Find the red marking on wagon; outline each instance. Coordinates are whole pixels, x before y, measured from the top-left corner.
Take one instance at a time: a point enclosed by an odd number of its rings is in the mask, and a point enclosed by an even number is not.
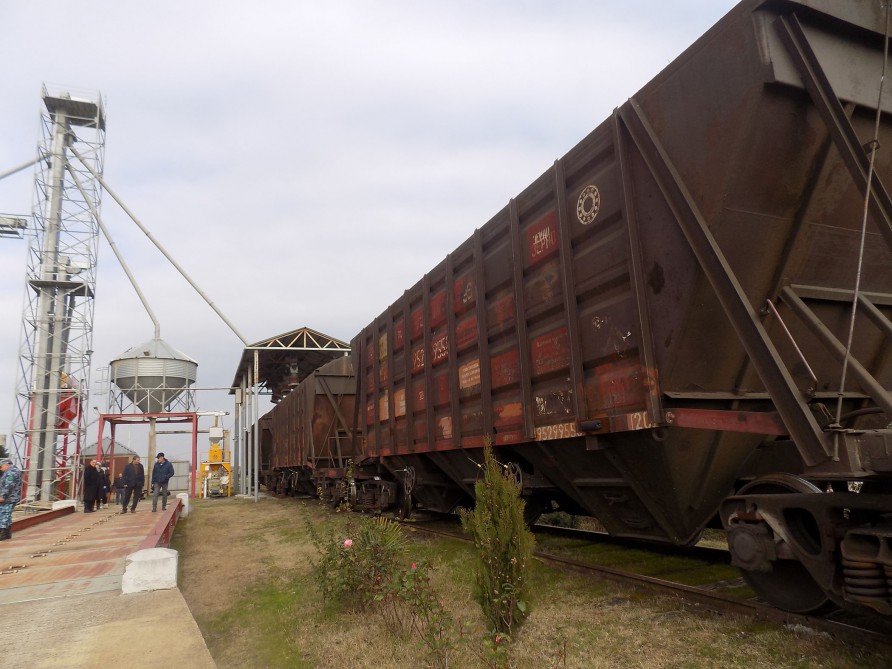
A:
[[[549,257],[558,250],[558,240],[557,217],[556,213],[553,209],[528,227],[526,231],[527,261],[530,268]]]
[[[498,388],[519,382],[518,381],[520,376],[519,359],[519,355],[517,349],[511,349],[505,353],[491,358],[491,368],[492,384],[494,388]]]
[[[480,385],[481,380],[479,359],[475,359],[459,367],[459,385],[460,389],[469,389]]]
[[[533,374],[538,375],[569,367],[570,361],[569,340],[567,327],[563,327],[533,339],[530,345],[532,368]]]

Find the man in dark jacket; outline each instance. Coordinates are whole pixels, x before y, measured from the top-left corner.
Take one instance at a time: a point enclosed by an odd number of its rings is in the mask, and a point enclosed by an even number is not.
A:
[[[144,467],[140,462],[139,456],[134,456],[129,464],[124,468],[123,477],[125,489],[122,513],[126,513],[128,504],[132,498],[131,508],[130,509],[131,513],[135,513],[136,507],[141,496],[145,481]]]
[[[100,480],[100,473],[97,467],[95,459],[92,459],[85,465],[83,479],[83,494],[84,512],[94,512],[100,492],[101,483]]]
[[[152,512],[157,512],[157,501],[160,493],[162,496],[162,511],[166,509],[169,481],[174,474],[174,469],[172,463],[165,459],[164,453],[162,452],[157,454],[157,460],[152,470],[151,482],[153,487],[152,502]]]
[[[0,541],[11,539],[12,509],[21,500],[22,486],[22,473],[9,458],[0,460]]]
[[[108,470],[101,462],[97,462],[97,466],[99,473],[99,490],[96,507],[97,510],[108,506],[110,485]]]

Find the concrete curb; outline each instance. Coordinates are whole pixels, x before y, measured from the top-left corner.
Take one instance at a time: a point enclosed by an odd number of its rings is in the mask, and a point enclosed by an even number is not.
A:
[[[138,551],[126,557],[121,589],[123,594],[177,588],[177,578],[178,551],[167,548],[153,548]]]

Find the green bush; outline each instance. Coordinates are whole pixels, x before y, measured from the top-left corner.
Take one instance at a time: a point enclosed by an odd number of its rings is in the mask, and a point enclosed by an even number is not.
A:
[[[476,587],[475,596],[492,628],[497,636],[511,635],[513,630],[521,625],[529,612],[528,591],[529,574],[535,541],[524,520],[524,505],[517,482],[505,476],[504,468],[494,459],[491,446],[487,441],[484,448],[484,478],[475,484],[476,505],[473,511],[461,510],[462,527],[472,536],[478,555],[475,577]]]
[[[331,601],[338,601],[352,609],[360,609],[372,602],[381,600],[379,596],[387,591],[394,574],[398,572],[401,558],[407,550],[407,543],[398,524],[383,516],[361,522],[358,526],[352,522],[347,524],[344,538],[335,538],[331,530],[325,538],[320,537],[311,524],[307,523],[311,539],[321,555],[320,560],[314,564],[317,581],[324,599]]]
[[[340,536],[336,537],[330,528],[323,538],[306,519],[308,533],[321,558],[314,565],[317,585],[326,601],[335,601],[355,611],[372,611],[381,616],[387,631],[404,638],[416,633],[427,648],[431,667],[448,667],[450,658],[461,637],[461,630],[435,593],[430,582],[431,565],[423,560],[403,568],[408,543],[398,523],[382,516],[369,520],[349,521]]]

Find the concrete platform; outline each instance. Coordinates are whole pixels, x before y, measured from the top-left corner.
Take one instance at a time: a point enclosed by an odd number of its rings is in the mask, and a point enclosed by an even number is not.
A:
[[[191,669],[215,669],[215,664],[180,591],[175,588],[122,595],[121,589],[127,556],[141,550],[167,546],[181,508],[173,501],[165,512],[152,513],[149,504],[138,508],[136,513],[119,514],[119,507],[92,513],[74,512],[19,530],[13,527],[13,539],[0,542],[0,605],[5,614],[5,628],[9,642],[4,644],[4,662],[12,666],[74,669],[101,666],[125,656],[127,667],[154,667],[188,662]]]

